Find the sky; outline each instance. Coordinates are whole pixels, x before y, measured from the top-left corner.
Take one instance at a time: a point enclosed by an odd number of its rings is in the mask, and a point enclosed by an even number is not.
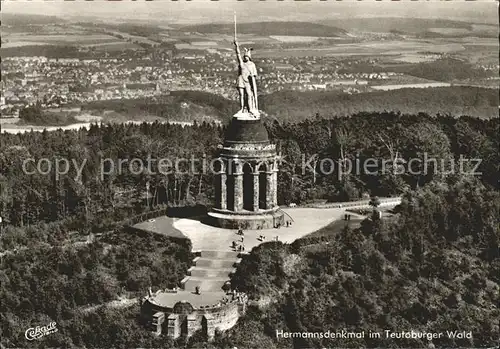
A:
[[[4,0],[2,4],[2,13],[42,14],[66,17],[98,17],[102,19],[131,19],[162,21],[166,24],[171,23],[232,22],[234,10],[236,11],[240,22],[281,20],[296,21],[307,21],[327,19],[361,17],[397,17],[434,18],[460,20],[481,23],[498,23],[498,2],[491,0],[468,1],[460,0],[443,1],[437,0],[421,0],[417,1],[403,0],[397,2],[385,0],[376,2],[372,0],[358,1],[351,0],[337,1],[333,0],[323,1],[314,0],[310,1],[270,0],[265,1],[251,0],[240,1],[232,0],[211,1],[207,0],[177,1],[165,0],[147,1],[107,1],[103,0],[87,1],[79,0],[73,1],[51,0]]]

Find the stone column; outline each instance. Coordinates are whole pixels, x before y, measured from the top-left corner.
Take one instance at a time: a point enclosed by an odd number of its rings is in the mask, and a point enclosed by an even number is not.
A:
[[[273,178],[272,183],[273,183],[272,187],[273,187],[272,191],[273,197],[273,203],[272,201],[273,207],[276,207],[277,205],[277,197],[278,181],[277,177],[278,171],[277,169],[273,169]]]
[[[171,314],[168,316],[167,325],[167,335],[169,338],[176,339],[180,336],[180,332],[179,315],[177,314]]]
[[[234,211],[241,211],[243,208],[243,173],[241,168],[241,164],[237,164],[236,167],[236,172],[234,175]]]
[[[227,190],[226,183],[227,177],[226,173],[222,172],[220,174],[220,209],[224,209],[223,210],[227,209]]]
[[[158,336],[161,335],[162,331],[162,325],[165,319],[165,314],[162,312],[158,312],[153,315],[152,323],[154,330],[154,334]]]
[[[259,172],[257,171],[253,173],[253,211],[258,211],[259,209],[259,192],[260,194],[259,185]]]
[[[190,337],[197,331],[200,326],[196,323],[198,322],[197,315],[195,314],[189,314],[187,317],[186,322],[187,320],[187,330],[186,337]]]
[[[273,207],[274,194],[273,193],[273,172],[271,171],[267,171],[266,174],[266,209],[272,209]]]

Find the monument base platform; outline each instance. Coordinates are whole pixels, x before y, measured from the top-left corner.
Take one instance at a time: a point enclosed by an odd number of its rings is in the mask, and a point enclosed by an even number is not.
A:
[[[207,223],[214,226],[226,229],[239,229],[252,230],[271,229],[275,228],[279,225],[283,226],[285,224],[284,213],[277,208],[276,209],[257,211],[258,212],[248,211],[235,212],[226,210],[214,209],[208,213]]]
[[[233,117],[234,118],[241,120],[256,120],[260,119],[260,111],[256,110],[255,110],[251,112],[247,111],[248,110],[242,111],[241,110],[234,114]]]

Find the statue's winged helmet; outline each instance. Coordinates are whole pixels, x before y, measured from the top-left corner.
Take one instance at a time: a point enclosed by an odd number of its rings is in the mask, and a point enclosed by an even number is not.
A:
[[[252,52],[253,48],[244,48],[244,56],[246,56],[250,59],[249,60],[253,59],[251,57],[251,50]]]

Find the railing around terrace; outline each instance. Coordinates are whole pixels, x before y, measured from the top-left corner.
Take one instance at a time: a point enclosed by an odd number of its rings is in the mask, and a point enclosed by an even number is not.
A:
[[[343,202],[321,203],[307,204],[302,207],[319,208],[346,208],[370,206],[370,200],[359,200],[361,201]],[[401,201],[401,197],[395,197],[391,198],[380,198],[380,205],[385,206],[383,205],[399,204]]]

